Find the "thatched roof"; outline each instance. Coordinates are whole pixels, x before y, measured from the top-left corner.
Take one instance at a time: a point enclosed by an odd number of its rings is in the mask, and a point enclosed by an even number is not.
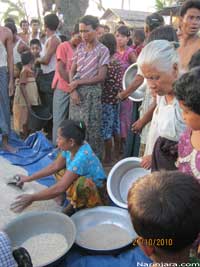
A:
[[[121,20],[133,26],[138,27],[142,27],[144,26],[144,22],[146,17],[152,13],[148,12],[138,11],[119,9],[114,9],[110,8],[108,9],[107,9],[101,18],[101,19],[105,20],[109,20],[109,18],[116,17],[116,19]]]

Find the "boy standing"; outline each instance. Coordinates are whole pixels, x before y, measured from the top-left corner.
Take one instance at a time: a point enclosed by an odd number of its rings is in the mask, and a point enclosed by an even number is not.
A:
[[[40,57],[40,54],[42,49],[41,44],[39,40],[40,39],[32,39],[30,42],[30,50],[32,54],[33,55],[35,60]]]

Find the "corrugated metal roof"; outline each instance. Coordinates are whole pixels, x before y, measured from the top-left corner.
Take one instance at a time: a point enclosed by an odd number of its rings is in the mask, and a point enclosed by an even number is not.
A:
[[[138,11],[129,10],[119,9],[116,9],[110,8],[106,10],[106,11],[101,18],[101,19],[105,19],[109,17],[112,13],[119,17],[120,17],[120,19],[127,21],[139,21],[144,22],[145,18],[152,13],[148,12]]]

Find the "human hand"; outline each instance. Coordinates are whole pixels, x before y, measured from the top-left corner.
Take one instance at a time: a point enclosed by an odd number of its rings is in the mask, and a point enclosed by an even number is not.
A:
[[[36,65],[41,64],[41,58],[36,58],[34,64]]]
[[[24,183],[27,182],[28,182],[29,178],[29,176],[19,174],[15,175],[19,177],[19,181],[15,184],[18,185],[16,186],[23,187]]]
[[[12,79],[10,79],[8,87],[9,91],[9,96],[13,96],[14,94],[14,83]]]
[[[145,168],[146,169],[150,169],[151,168],[152,160],[152,155],[147,155],[143,157],[141,163],[140,162],[141,167]]]
[[[13,212],[18,213],[22,212],[23,210],[32,204],[33,200],[33,195],[29,194],[23,194],[25,195],[21,195],[17,197],[15,202],[11,204],[10,208]]]
[[[71,101],[72,99],[73,104],[78,105],[80,104],[80,98],[78,93],[75,89],[70,95]]]
[[[143,127],[143,123],[141,119],[137,120],[134,124],[133,122],[131,129],[134,133],[138,133],[141,132]]]
[[[127,98],[128,96],[126,92],[126,89],[125,91],[119,92],[117,96],[117,99],[123,100]]]
[[[78,86],[78,82],[79,81],[76,80],[72,81],[69,85],[70,92],[73,92]]]

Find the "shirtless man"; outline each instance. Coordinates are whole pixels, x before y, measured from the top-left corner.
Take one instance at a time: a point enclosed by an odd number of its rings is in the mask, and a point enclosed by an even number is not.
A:
[[[29,22],[26,20],[22,20],[20,23],[20,27],[22,31],[18,34],[21,39],[27,44],[29,44],[30,33],[29,32]]]
[[[8,28],[0,26],[0,56],[1,54],[0,61],[0,115],[0,131],[2,135],[2,145],[3,149],[14,152],[13,151],[15,150],[9,145],[8,144],[8,136],[10,132],[10,113],[9,100],[9,96],[12,96],[14,92],[13,75],[13,37],[11,32]]]
[[[8,23],[4,26],[10,29],[13,35],[13,57],[14,65],[20,62],[21,62],[21,54],[26,51],[29,51],[30,49],[28,45],[21,39],[17,33],[17,28],[15,24],[13,23]]]
[[[181,8],[180,13],[180,24],[181,28],[180,45],[178,51],[180,58],[180,69],[181,73],[187,71],[188,69],[188,64],[192,56],[196,51],[200,49],[200,39],[197,34],[200,28],[200,1],[198,0],[189,0],[184,3]]]

